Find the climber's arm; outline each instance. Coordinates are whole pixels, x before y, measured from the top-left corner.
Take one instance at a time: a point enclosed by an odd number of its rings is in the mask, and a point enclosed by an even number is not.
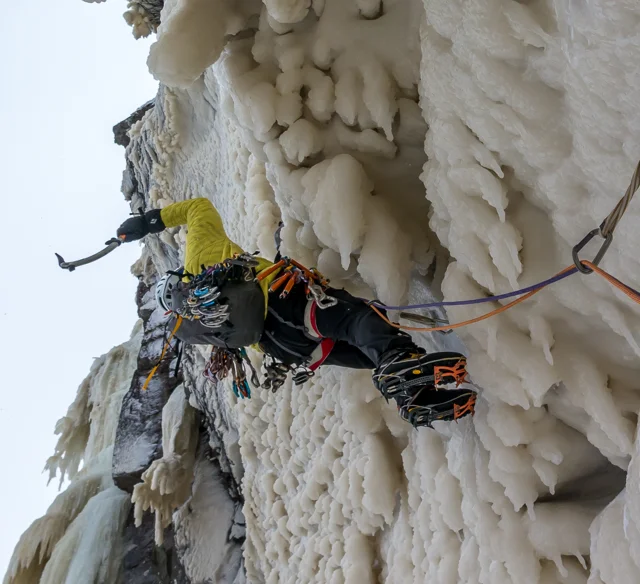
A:
[[[185,267],[195,273],[199,272],[201,264],[210,265],[221,262],[237,253],[242,253],[242,249],[230,240],[225,232],[220,215],[209,200],[205,198],[196,198],[172,204],[161,210],[153,210],[126,220],[117,231],[118,236],[128,242],[140,239],[149,233],[158,233],[167,228],[186,224],[188,229]]]
[[[205,198],[196,198],[172,204],[161,210],[160,214],[165,227],[172,227],[187,224],[189,231],[203,231],[207,233],[207,237],[214,239],[228,239],[225,233],[220,215],[210,201]]]
[[[241,248],[231,241],[225,233],[221,217],[211,202],[205,198],[198,198],[172,204],[162,209],[161,218],[166,227],[171,227],[186,224],[188,229],[185,265],[188,269],[199,271],[201,264],[208,265],[221,262],[237,253],[242,253]]]

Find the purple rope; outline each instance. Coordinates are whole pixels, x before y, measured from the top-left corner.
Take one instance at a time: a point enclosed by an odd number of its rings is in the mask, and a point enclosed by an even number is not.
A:
[[[578,272],[578,268],[574,267],[571,270],[522,289],[494,296],[469,300],[458,301],[438,302],[423,304],[400,306],[388,306],[375,301],[371,303],[380,308],[388,310],[395,310],[418,309],[433,308],[449,306],[471,305],[497,301],[523,295],[532,291],[537,290],[564,279]]]

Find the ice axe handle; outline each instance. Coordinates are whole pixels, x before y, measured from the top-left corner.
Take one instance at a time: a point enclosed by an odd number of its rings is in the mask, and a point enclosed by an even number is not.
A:
[[[70,262],[66,262],[60,254],[55,253],[60,267],[71,272],[75,270],[76,267],[91,263],[105,256],[125,242],[123,235],[121,239],[119,239],[114,237],[105,243],[105,248],[98,252],[86,258]]]

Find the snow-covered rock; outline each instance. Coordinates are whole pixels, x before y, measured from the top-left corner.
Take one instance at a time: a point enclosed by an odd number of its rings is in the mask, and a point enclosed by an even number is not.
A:
[[[161,310],[155,308],[153,293],[154,288],[146,285],[141,281],[138,290],[139,306],[139,314],[144,323],[144,333],[137,361],[137,367],[132,377],[131,387],[125,396],[119,413],[118,428],[114,443],[113,476],[116,486],[131,493],[151,463],[162,455],[162,415],[164,406],[180,381],[179,377],[174,377],[170,359],[164,360],[150,382],[147,390],[143,390],[144,382],[160,357],[166,336]]]

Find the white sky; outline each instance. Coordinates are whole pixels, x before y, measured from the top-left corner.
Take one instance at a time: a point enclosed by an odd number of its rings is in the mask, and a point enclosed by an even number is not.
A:
[[[135,41],[121,15],[127,6],[124,0],[112,0],[104,4],[87,4],[79,0],[30,0],[6,5],[0,23],[1,92],[0,97],[0,176],[2,193],[0,199],[3,272],[0,278],[0,373],[2,380],[0,403],[0,502],[0,580],[5,573],[13,548],[27,526],[44,512],[57,493],[55,484],[48,488],[42,470],[55,445],[54,426],[74,398],[77,387],[89,371],[92,360],[127,339],[136,318],[134,296],[136,282],[128,269],[141,252],[137,244],[123,246],[101,261],[69,273],[58,268],[54,251],[71,261],[98,251],[130,212],[119,190],[124,164],[124,148],[114,145],[111,127],[156,94],[157,83],[150,77],[145,64],[150,40]]]

